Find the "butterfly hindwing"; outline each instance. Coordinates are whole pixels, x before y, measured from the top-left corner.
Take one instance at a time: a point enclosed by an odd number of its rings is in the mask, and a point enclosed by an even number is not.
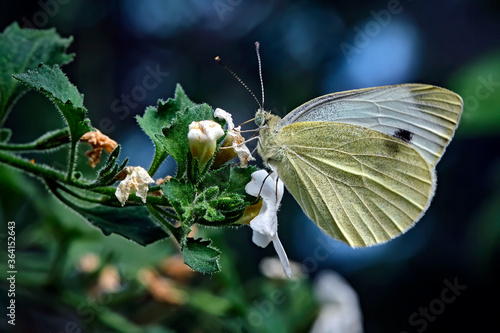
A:
[[[309,217],[326,233],[353,246],[368,246],[387,241],[406,231],[421,217],[428,207],[434,192],[435,184],[434,170],[414,148],[404,140],[371,129],[349,124],[312,121],[314,122],[297,122],[281,128],[276,136],[276,143],[283,153],[280,158],[273,164],[288,189]]]

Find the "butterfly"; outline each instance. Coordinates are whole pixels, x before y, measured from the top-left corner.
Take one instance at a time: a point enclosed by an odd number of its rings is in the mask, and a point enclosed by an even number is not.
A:
[[[400,84],[334,93],[316,98],[305,103],[282,118],[260,109],[256,114],[255,120],[260,129],[258,151],[265,164],[277,173],[308,217],[316,223],[323,232],[354,247],[362,247],[383,243],[405,232],[418,222],[429,207],[436,188],[436,166],[453,136],[461,117],[463,102],[460,96],[443,88],[422,84]]]

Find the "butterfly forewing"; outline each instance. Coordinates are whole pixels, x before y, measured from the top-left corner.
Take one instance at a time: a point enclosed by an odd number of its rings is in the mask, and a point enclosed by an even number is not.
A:
[[[289,190],[309,217],[326,233],[353,246],[366,246],[384,242],[402,233],[412,226],[423,214],[427,208],[433,195],[435,186],[434,172],[421,155],[405,141],[368,128],[342,123],[308,121],[291,124],[282,128],[276,136],[276,144],[281,148],[283,153],[275,165],[280,176]]]
[[[462,99],[456,94],[448,90],[430,85],[416,84],[403,84],[348,91],[322,96],[312,100],[295,109],[280,122],[278,130],[293,123],[317,121],[324,121],[344,123],[365,127],[397,138],[408,143],[417,150],[430,166],[434,166],[440,159],[446,147],[453,136],[461,115],[463,104]]]

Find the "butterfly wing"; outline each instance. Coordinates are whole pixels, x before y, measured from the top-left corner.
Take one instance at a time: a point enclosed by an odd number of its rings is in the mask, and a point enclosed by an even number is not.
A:
[[[387,241],[408,230],[424,213],[430,204],[435,188],[434,172],[421,155],[409,144],[399,139],[371,129],[349,124],[326,122],[299,122],[283,127],[276,136],[276,143],[283,153],[272,163],[288,189],[308,216],[328,235],[354,246],[368,246]]]
[[[462,112],[463,102],[460,96],[448,90],[430,85],[416,84],[403,84],[340,92],[319,97],[300,106],[284,117],[279,125],[278,130],[296,122],[325,121],[345,123],[369,128],[388,135],[396,137],[407,142],[420,153],[430,166],[434,166],[440,159],[453,136]]]

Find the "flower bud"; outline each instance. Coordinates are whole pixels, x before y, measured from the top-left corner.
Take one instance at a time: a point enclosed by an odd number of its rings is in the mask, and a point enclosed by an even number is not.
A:
[[[190,123],[188,136],[190,152],[194,158],[198,159],[200,166],[203,167],[210,159],[214,154],[217,144],[217,140],[224,135],[224,131],[220,125],[214,121],[210,120],[203,120],[205,121],[194,122]]]

